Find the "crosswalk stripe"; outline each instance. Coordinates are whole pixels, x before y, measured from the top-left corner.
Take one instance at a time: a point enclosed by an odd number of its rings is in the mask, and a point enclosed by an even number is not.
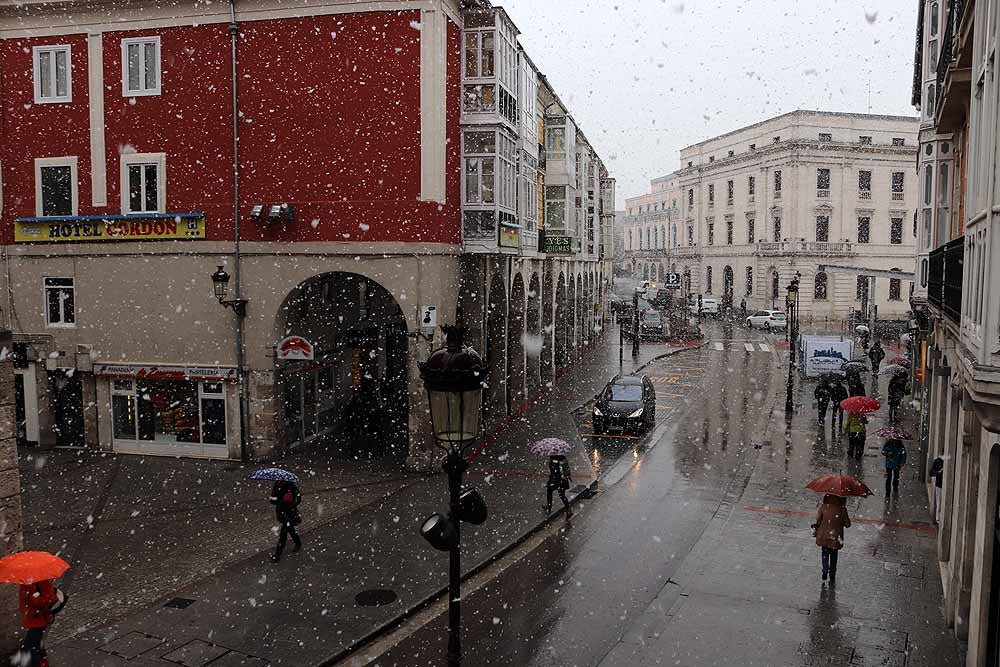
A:
[[[714,348],[718,351],[722,351],[724,350],[724,346],[722,342],[715,342],[714,344]]]
[[[765,343],[758,343],[759,349],[763,352],[768,352],[770,351],[770,347]]]
[[[755,349],[752,343],[746,343],[745,342],[744,347],[747,352],[753,352],[756,350]]]

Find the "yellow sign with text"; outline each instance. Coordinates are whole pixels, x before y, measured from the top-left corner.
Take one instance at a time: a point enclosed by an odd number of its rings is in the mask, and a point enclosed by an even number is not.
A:
[[[205,222],[203,217],[165,217],[159,218],[127,218],[38,221],[16,221],[14,239],[16,243],[43,242],[139,241],[144,240],[199,239],[205,238]]]

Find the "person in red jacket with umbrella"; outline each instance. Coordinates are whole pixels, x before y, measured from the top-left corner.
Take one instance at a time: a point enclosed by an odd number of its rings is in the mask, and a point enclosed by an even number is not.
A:
[[[49,667],[49,663],[44,645],[44,632],[53,621],[55,613],[53,609],[61,602],[59,594],[51,579],[29,584],[22,584],[19,588],[19,607],[23,627],[27,630],[20,647],[20,664],[35,667]]]

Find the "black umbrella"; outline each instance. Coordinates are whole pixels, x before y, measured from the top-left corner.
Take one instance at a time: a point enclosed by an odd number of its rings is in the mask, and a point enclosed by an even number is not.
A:
[[[853,360],[842,363],[841,370],[847,373],[860,373],[868,370],[867,366],[863,361]]]
[[[836,372],[827,372],[820,375],[818,379],[820,383],[827,384],[837,384],[841,382],[843,378],[841,374]]]

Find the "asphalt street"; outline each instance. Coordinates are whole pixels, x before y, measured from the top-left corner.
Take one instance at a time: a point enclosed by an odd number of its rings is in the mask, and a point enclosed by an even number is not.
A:
[[[649,439],[593,438],[586,409],[577,414],[581,433],[605,475],[600,495],[585,503],[571,522],[494,580],[466,597],[464,643],[466,665],[596,665],[640,622],[647,607],[678,586],[671,580],[724,502],[741,491],[748,467],[784,387],[784,376],[778,368],[777,336],[714,323],[708,326],[710,344],[654,363],[646,369],[657,389],[658,422]],[[379,665],[439,665],[447,637],[446,616],[439,616],[375,661]]]

